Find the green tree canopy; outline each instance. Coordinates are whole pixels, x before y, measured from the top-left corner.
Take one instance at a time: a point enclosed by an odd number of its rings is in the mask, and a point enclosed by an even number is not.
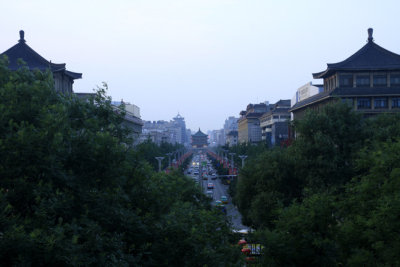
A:
[[[98,88],[95,96],[87,101],[80,100],[74,96],[61,95],[54,91],[54,83],[50,72],[29,71],[25,66],[14,72],[8,70],[6,60],[0,59],[0,260],[3,265],[44,266],[191,266],[195,265],[224,266],[240,265],[239,250],[231,246],[234,241],[228,224],[223,216],[211,208],[209,202],[192,180],[176,172],[167,175],[155,173],[150,161],[154,149],[167,150],[171,148],[131,148],[129,130],[123,126],[123,113],[115,112],[106,93],[106,87]]]

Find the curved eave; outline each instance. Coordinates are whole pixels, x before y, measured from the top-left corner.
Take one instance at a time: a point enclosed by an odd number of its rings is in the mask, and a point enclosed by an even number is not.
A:
[[[327,75],[326,74],[331,70],[327,69],[326,70],[321,72],[315,73],[312,74],[314,79],[318,79],[323,78]]]
[[[341,71],[347,71],[351,72],[358,71],[365,71],[400,70],[400,55],[387,50],[371,41],[370,41],[350,57],[340,62],[336,63],[327,63],[327,70],[317,73],[313,73],[313,79],[325,78],[331,75],[336,72]]]
[[[332,97],[333,96],[327,95],[329,96],[326,96],[320,99],[307,103],[303,105],[299,105],[298,107],[294,107],[288,111],[293,112],[299,110],[306,107],[322,101]]]
[[[19,43],[10,48],[0,55],[6,55],[9,61],[9,68],[12,70],[16,70],[22,67],[18,62],[18,58],[22,60],[26,63],[26,65],[31,71],[36,69],[42,71],[51,70],[53,73],[58,72],[63,72],[69,77],[73,79],[78,79],[82,78],[82,73],[77,73],[66,70],[66,63],[53,63],[47,60],[39,54],[28,45],[24,42],[19,42]]]
[[[65,74],[73,79],[81,79],[82,77],[82,73],[77,73],[65,70]]]
[[[292,107],[289,110],[289,112],[297,111],[298,110],[313,104],[317,102],[323,101],[331,97],[331,96],[333,92],[332,92],[326,91],[328,92],[323,92],[315,95],[303,100],[303,101],[297,103]]]

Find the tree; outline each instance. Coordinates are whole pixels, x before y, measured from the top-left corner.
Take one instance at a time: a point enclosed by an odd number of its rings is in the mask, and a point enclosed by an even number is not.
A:
[[[290,153],[286,149],[276,148],[263,153],[254,160],[250,160],[240,174],[237,186],[237,191],[235,200],[241,213],[242,213],[244,222],[257,228],[273,225],[276,218],[276,211],[282,207],[290,204],[293,200],[301,197],[303,185],[301,180],[296,174],[295,163]]]
[[[337,102],[326,106],[319,112],[315,112],[309,111],[303,119],[295,122],[295,129],[298,137],[291,147],[291,153],[296,156],[297,169],[302,171],[301,175],[306,181],[307,187],[313,190],[323,190],[334,185],[340,186],[349,181],[354,174],[353,170],[354,154],[361,148],[366,137],[365,132],[364,121],[359,114],[355,113],[346,103]]]
[[[123,126],[123,112],[115,112],[106,93],[107,87],[98,88],[95,96],[87,101],[56,93],[50,72],[31,71],[24,67],[14,72],[8,70],[6,60],[0,58],[0,249],[0,260],[4,266],[24,265],[75,266],[79,265],[144,266],[165,265],[172,263],[179,265],[188,265],[199,259],[203,264],[232,266],[240,263],[239,252],[230,245],[231,240],[230,230],[223,217],[213,211],[210,205],[195,183],[178,172],[168,175],[155,173],[150,164],[144,157],[152,152],[132,148],[129,144],[129,130]],[[174,251],[170,241],[187,245],[187,251]],[[176,257],[180,252],[183,257]]]

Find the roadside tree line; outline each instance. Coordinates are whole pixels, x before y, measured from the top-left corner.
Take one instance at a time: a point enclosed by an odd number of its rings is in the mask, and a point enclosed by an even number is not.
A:
[[[129,130],[123,127],[123,113],[119,114],[113,111],[110,98],[106,94],[106,87],[98,88],[95,96],[87,101],[83,101],[73,96],[59,94],[54,91],[54,82],[50,72],[31,71],[24,67],[17,71],[9,71],[6,59],[0,59],[0,262],[5,266],[203,266],[242,266],[238,249],[230,245],[236,243],[224,216],[212,208],[208,200],[191,179],[186,178],[180,171],[164,174],[155,172],[154,157],[177,148],[166,144],[159,147],[149,142],[134,148],[131,144]]]
[[[243,216],[244,223],[256,229],[255,238],[264,245],[262,263],[266,266],[331,266],[346,265],[353,266],[400,265],[400,193],[400,116],[395,114],[386,114],[364,119],[344,103],[339,102],[326,107],[319,113],[310,111],[303,119],[293,123],[297,136],[296,140],[287,148],[277,147],[270,149],[263,148],[263,152],[256,156],[249,157],[237,183],[235,198],[235,202]]]

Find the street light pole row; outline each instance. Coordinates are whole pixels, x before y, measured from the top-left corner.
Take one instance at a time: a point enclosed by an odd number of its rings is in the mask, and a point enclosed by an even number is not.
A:
[[[168,156],[169,162],[169,169],[171,166],[171,156],[174,155],[175,155],[175,162],[177,162],[184,154],[184,149],[182,149],[174,152],[170,152],[166,154]],[[161,172],[161,161],[165,158],[163,157],[156,157],[154,158],[158,161],[159,169],[158,171]]]

